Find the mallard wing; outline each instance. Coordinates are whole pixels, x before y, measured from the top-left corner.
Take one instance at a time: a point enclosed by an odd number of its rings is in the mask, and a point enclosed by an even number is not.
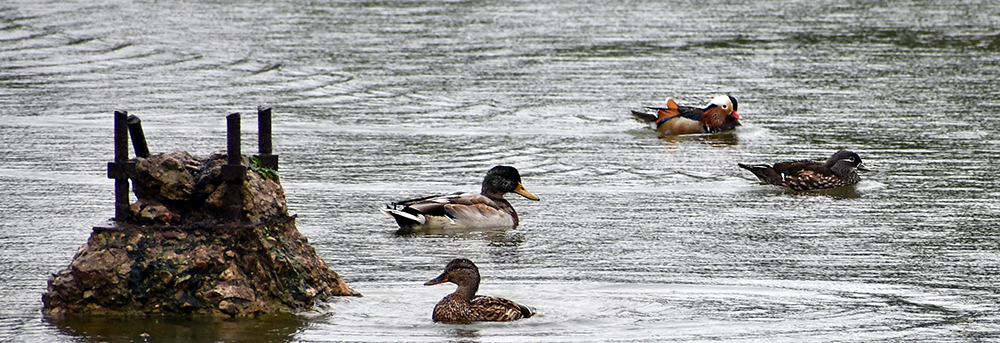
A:
[[[461,197],[463,192],[454,192],[456,193],[442,194],[393,202],[380,211],[394,218],[401,227],[413,225],[423,225],[427,223],[427,216],[448,216],[443,206],[450,203],[450,199]]]
[[[405,200],[396,202],[391,205],[396,206],[402,206],[404,212],[415,214],[431,215],[438,216],[443,216],[447,215],[444,206],[458,199],[473,193],[453,192],[455,193],[442,194],[419,198]]]
[[[511,214],[506,210],[509,206],[505,206],[492,199],[477,193],[467,193],[457,192],[395,202],[381,211],[396,219],[400,227],[423,226],[424,229],[491,227],[502,227],[515,225]]]
[[[480,194],[468,194],[461,197],[451,199],[449,204],[444,205],[444,210],[453,221],[460,227],[472,228],[470,227],[487,228],[510,227],[516,226],[517,223],[513,209],[508,203],[500,203],[500,202]]]
[[[488,296],[475,296],[471,302],[471,306],[478,316],[480,321],[511,321],[530,317],[534,314],[534,310],[528,307],[503,298]]]

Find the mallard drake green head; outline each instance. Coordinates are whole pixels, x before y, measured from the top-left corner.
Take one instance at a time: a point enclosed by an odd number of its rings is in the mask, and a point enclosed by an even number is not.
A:
[[[459,192],[431,196],[394,202],[381,211],[394,218],[400,228],[396,233],[405,234],[417,232],[447,232],[453,230],[484,229],[510,229],[518,227],[519,219],[515,210],[503,196],[507,193],[515,193],[532,200],[540,200],[522,185],[520,175],[516,168],[508,166],[496,166],[488,171],[483,181],[480,193],[465,193]]]
[[[503,298],[484,296],[477,296],[480,280],[480,274],[478,268],[470,259],[453,259],[446,267],[444,272],[437,277],[425,283],[425,285],[435,285],[447,282],[455,283],[459,286],[455,292],[443,298],[435,307],[431,318],[436,322],[453,323],[469,323],[477,321],[511,321],[531,317],[535,312],[528,307]]]
[[[519,172],[516,168],[508,166],[496,166],[489,170],[483,181],[482,185],[481,194],[493,198],[502,198],[504,194],[511,192],[518,194],[528,199],[537,201],[540,199],[530,192],[523,186]]]
[[[715,96],[704,108],[688,106],[680,106],[671,98],[666,99],[666,107],[648,107],[648,109],[656,110],[656,114],[632,110],[633,116],[648,123],[656,130],[666,135],[676,135],[698,133],[712,133],[732,130],[739,126],[742,118],[738,111],[738,99],[728,94]]]
[[[862,161],[860,156],[852,151],[840,150],[832,155],[825,163],[817,161],[805,160],[782,162],[773,165],[761,164],[752,165],[739,163],[739,166],[750,171],[763,182],[783,186],[800,191],[833,188],[857,184],[861,180],[856,170],[869,171]]]

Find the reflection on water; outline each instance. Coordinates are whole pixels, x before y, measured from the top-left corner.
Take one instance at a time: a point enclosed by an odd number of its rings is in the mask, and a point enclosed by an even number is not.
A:
[[[480,337],[479,330],[471,329],[451,329],[451,335],[457,339],[457,342],[477,342]]]
[[[487,241],[492,245],[515,245],[522,242],[524,238],[522,234],[518,231],[507,228],[485,229],[478,228],[476,229],[466,229],[448,230],[440,229],[424,230],[420,232],[401,233],[397,230],[394,234],[401,237],[409,237],[416,239],[422,236],[433,237],[456,239],[466,239]]]
[[[678,135],[660,134],[658,137],[672,147],[677,145],[677,143],[683,140],[691,140],[701,142],[712,146],[721,147],[740,144],[739,143],[738,135],[732,132],[726,132],[722,133],[701,134],[683,135]]]
[[[858,198],[862,195],[858,190],[856,184],[851,186],[848,186],[830,189],[824,189],[805,191],[801,191],[801,192],[788,189],[784,191],[789,194],[815,195],[828,196],[840,199],[854,199]]]
[[[46,320],[68,334],[79,337],[89,342],[189,342],[193,343],[238,342],[284,342],[291,341],[294,334],[306,325],[306,320],[290,314],[277,314],[250,318],[224,319],[211,317],[163,316],[137,317],[92,316],[73,315],[47,318]]]

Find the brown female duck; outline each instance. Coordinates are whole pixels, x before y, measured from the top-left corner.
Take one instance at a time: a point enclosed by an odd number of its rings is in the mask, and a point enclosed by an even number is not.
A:
[[[712,133],[732,130],[741,125],[739,121],[743,118],[738,114],[738,102],[736,98],[730,95],[725,94],[717,96],[711,100],[705,108],[700,108],[688,106],[680,106],[672,99],[667,98],[667,107],[647,107],[657,111],[656,114],[637,111],[631,111],[635,117],[648,123],[656,130],[666,135],[676,135],[698,133]]]
[[[531,317],[535,312],[528,307],[503,298],[475,295],[479,288],[480,276],[478,269],[474,263],[467,259],[454,259],[446,267],[444,272],[439,276],[425,283],[425,285],[434,285],[446,282],[451,282],[458,285],[457,291],[445,297],[435,306],[432,317],[435,322],[452,323],[469,323],[477,321],[511,321]]]
[[[773,165],[761,164],[751,165],[739,163],[739,166],[752,172],[762,181],[770,184],[784,186],[799,191],[833,188],[857,184],[861,179],[855,170],[869,171],[858,154],[847,150],[840,150],[831,156],[825,163],[817,161],[805,160],[782,162]]]
[[[400,227],[398,233],[405,234],[416,232],[425,232],[467,229],[516,228],[519,223],[517,214],[509,202],[504,197],[504,193],[513,192],[532,200],[540,200],[522,185],[520,176],[516,168],[508,166],[497,166],[489,170],[483,181],[480,193],[465,193],[459,192],[394,202],[381,211],[394,218]]]

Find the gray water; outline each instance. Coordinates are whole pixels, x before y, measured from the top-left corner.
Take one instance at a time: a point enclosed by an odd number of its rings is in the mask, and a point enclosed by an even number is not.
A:
[[[0,342],[142,341],[145,332],[153,342],[370,341],[418,342],[699,341],[799,342],[804,341],[1000,341],[998,154],[1000,150],[1000,6],[988,1],[550,1],[94,1],[90,3],[14,0],[0,4],[0,294]],[[66,267],[92,230],[113,216],[113,182],[106,178],[106,163],[112,160],[112,111],[124,110],[141,117],[153,153],[183,150],[203,156],[225,148],[225,114],[244,112],[244,152],[255,151],[254,111],[258,104],[274,108],[275,152],[281,155],[281,178],[299,228],[330,266],[365,297],[336,299],[327,307],[306,314],[243,320],[212,320],[179,318],[47,320],[39,313],[48,275]],[[390,201],[442,192],[478,190],[485,171],[497,164],[515,165],[540,203],[509,195],[522,220],[517,230],[445,236],[395,237],[393,221],[377,210]],[[537,308],[539,315],[516,323],[433,324],[429,312],[452,285],[422,286],[456,256],[475,260],[485,277],[480,293],[505,297]],[[794,159],[824,159],[841,147],[858,152],[871,169],[857,186],[844,192],[801,194],[758,183],[738,162],[769,163]],[[738,96],[745,124],[732,134],[661,137],[627,113],[672,97],[685,105],[701,105],[723,91]]]

